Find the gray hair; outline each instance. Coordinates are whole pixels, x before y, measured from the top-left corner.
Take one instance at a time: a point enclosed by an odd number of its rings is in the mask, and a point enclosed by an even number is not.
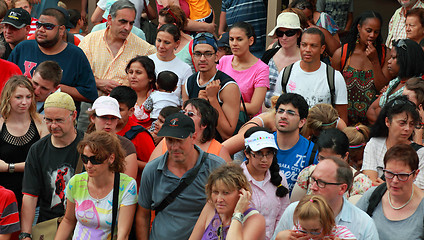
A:
[[[111,15],[112,19],[115,19],[117,11],[123,9],[127,9],[125,8],[131,9],[135,11],[135,15],[137,16],[137,12],[134,4],[128,0],[117,0],[111,7],[109,13]]]

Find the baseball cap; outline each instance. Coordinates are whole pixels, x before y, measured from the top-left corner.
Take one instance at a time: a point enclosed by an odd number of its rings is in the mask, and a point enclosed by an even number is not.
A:
[[[278,28],[297,29],[302,30],[301,25],[300,27],[300,22],[299,18],[297,14],[292,12],[282,12],[277,18],[277,24],[273,30],[267,35],[271,37],[275,36],[275,32]]]
[[[208,44],[213,47],[216,52],[218,49],[217,42],[215,38],[212,34],[208,33],[200,33],[196,35],[193,41],[193,49],[198,44]]]
[[[2,22],[0,23],[5,24],[9,24],[15,27],[16,28],[20,29],[26,26],[31,24],[31,17],[29,13],[25,10],[21,8],[13,8],[9,10],[8,10]]]
[[[62,92],[55,92],[51,94],[50,94],[45,101],[44,106],[45,110],[47,108],[53,107],[58,108],[63,108],[71,111],[75,111],[76,109],[75,104],[72,98],[69,94]]]
[[[274,135],[265,131],[258,131],[256,132],[255,132],[249,137],[245,139],[245,145],[246,147],[250,147],[251,150],[255,152],[265,148],[273,148],[278,150],[278,148],[275,142],[275,140]]]
[[[218,47],[230,47],[229,42],[229,32],[225,32],[225,33],[221,35],[222,36],[218,39],[217,43]]]
[[[161,128],[157,134],[157,136],[166,137],[170,137],[180,139],[185,139],[191,134],[195,132],[195,126],[193,120],[189,117],[182,113],[175,113],[166,117],[165,121]]]
[[[97,116],[101,116],[110,115],[115,116],[119,118],[121,118],[120,112],[119,109],[119,104],[117,100],[116,99],[109,96],[99,96],[94,102],[91,108],[87,109],[90,111],[94,110]]]

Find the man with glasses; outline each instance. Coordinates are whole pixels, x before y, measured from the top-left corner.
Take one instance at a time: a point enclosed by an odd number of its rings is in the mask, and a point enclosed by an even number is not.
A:
[[[44,105],[45,111],[44,119],[50,134],[36,142],[30,149],[26,161],[23,182],[23,200],[21,214],[21,232],[20,239],[31,239],[32,224],[34,219],[38,200],[39,209],[38,223],[58,217],[63,216],[65,211],[64,203],[65,199],[64,192],[64,188],[72,176],[74,175],[79,157],[77,150],[77,145],[83,137],[83,132],[75,130],[75,122],[77,115],[76,108],[73,99],[69,94],[62,92],[57,92],[50,95],[46,100]]]
[[[313,163],[317,164],[316,149],[314,154],[314,143],[300,135],[300,130],[306,122],[309,107],[305,99],[301,95],[294,93],[288,93],[286,94],[282,94],[278,99],[275,108],[276,112],[275,117],[275,122],[277,130],[274,134],[275,139],[278,147],[277,154],[278,163],[281,171],[285,174],[288,184],[290,192],[291,192],[297,180],[298,175],[304,168]]]
[[[199,216],[206,202],[205,187],[209,174],[216,168],[225,163],[225,161],[215,155],[206,153],[199,148],[195,143],[196,138],[200,137],[195,131],[195,124],[191,118],[182,113],[175,113],[167,117],[158,135],[164,137],[168,150],[165,154],[149,162],[144,169],[140,184],[138,203],[139,204],[135,219],[136,219],[136,229],[137,239],[167,239],[171,240],[188,239]],[[151,230],[151,212],[153,209],[156,213]],[[181,189],[181,191],[175,191],[175,189]]]
[[[4,47],[5,45],[6,50],[1,59],[7,59],[12,51],[16,46],[18,44],[26,39],[28,34],[30,30],[31,18],[30,14],[22,8],[14,8],[7,11],[6,15],[1,23],[4,25],[3,33],[0,34],[4,36],[5,42]]]
[[[63,41],[63,37],[66,32],[65,25],[66,21],[65,16],[59,9],[50,8],[43,11],[43,12],[36,24],[35,40],[26,40],[14,48],[8,60],[18,65],[25,76],[32,78],[35,68],[44,61],[49,60],[57,62],[63,71],[62,79],[59,86],[60,91],[68,93],[74,99],[78,112],[80,106],[79,102],[83,101],[92,102],[97,98],[97,94],[94,77],[89,63],[83,51],[74,45]]]
[[[239,111],[234,111],[234,109],[240,109],[240,90],[235,80],[223,72],[216,69],[217,53],[218,48],[216,40],[212,34],[208,33],[199,33],[193,41],[193,57],[194,63],[198,71],[188,78],[185,85],[183,86],[182,95],[184,101],[193,98],[202,98],[209,101],[210,103],[219,113],[216,139],[221,142],[229,138],[234,134],[238,120],[239,115]]]
[[[319,162],[309,178],[312,184],[312,194],[322,196],[333,210],[335,218],[335,224],[345,226],[355,235],[357,240],[377,240],[379,239],[377,230],[374,221],[364,212],[348,201],[344,196],[345,192],[349,190],[353,181],[353,174],[349,165],[341,159],[336,157],[329,157]],[[287,207],[277,226],[272,239],[274,239],[279,232],[285,230],[292,230],[294,225],[293,222],[293,214],[298,202],[294,202]],[[291,232],[291,239],[296,239],[305,236],[304,234],[300,233]]]
[[[347,122],[347,92],[345,80],[340,72],[333,69],[320,60],[321,55],[325,49],[325,37],[321,30],[314,28],[309,28],[303,32],[301,39],[300,46],[301,59],[293,64],[288,66],[281,71],[277,79],[275,89],[275,93],[279,94],[288,92],[297,93],[303,96],[311,107],[319,103],[325,103],[332,104],[338,112],[341,119]]]

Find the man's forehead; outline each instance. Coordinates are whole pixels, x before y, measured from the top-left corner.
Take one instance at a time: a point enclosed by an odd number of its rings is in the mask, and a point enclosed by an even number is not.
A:
[[[56,18],[57,17],[45,15],[40,15],[39,20],[40,22],[45,23],[51,23],[57,25],[58,25],[58,22]]]
[[[47,118],[63,118],[68,116],[71,115],[72,111],[68,110],[68,109],[52,107],[49,107],[44,110],[46,119]]]
[[[121,20],[134,21],[135,19],[135,11],[134,9],[126,8],[122,8],[124,9],[117,10],[116,13],[116,18],[117,20]]]
[[[281,108],[287,110],[293,110],[297,111],[299,110],[295,107],[294,107],[292,103],[287,103],[285,104],[283,103],[279,105],[277,109]]]
[[[324,176],[327,178],[336,178],[337,166],[332,160],[328,159],[325,159],[320,161],[311,175],[315,177],[315,176],[320,178]]]
[[[195,51],[206,51],[204,52],[209,51],[213,52],[215,51],[214,49],[211,45],[204,43],[199,44],[195,45],[194,50]]]

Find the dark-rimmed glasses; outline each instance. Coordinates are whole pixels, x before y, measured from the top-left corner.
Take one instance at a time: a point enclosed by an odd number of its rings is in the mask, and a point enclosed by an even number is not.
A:
[[[285,35],[288,37],[294,36],[297,32],[297,30],[292,29],[285,31],[284,31],[277,29],[275,32],[276,36],[279,37],[283,37]]]
[[[53,30],[56,26],[60,26],[58,25],[57,25],[50,23],[44,23],[37,21],[36,22],[36,28],[39,29],[42,27],[44,27],[44,29],[49,30]]]
[[[392,179],[396,176],[397,177],[399,181],[408,181],[409,177],[413,174],[414,174],[416,170],[413,171],[409,173],[394,173],[386,169],[383,169],[384,175],[387,179]]]
[[[269,160],[269,159],[273,159],[274,155],[275,155],[275,151],[270,151],[265,154],[264,154],[261,152],[252,152],[250,153],[253,157],[254,158],[258,160],[260,160],[264,158],[264,157]]]
[[[88,164],[89,161],[92,163],[90,164],[97,165],[101,164],[105,161],[98,160],[94,155],[90,157],[87,156],[83,154],[81,154],[81,159],[84,164]]]
[[[214,55],[216,54],[213,52],[208,51],[203,53],[198,51],[197,51],[193,53],[193,56],[197,58],[201,58],[203,56],[206,58],[210,58]]]
[[[314,177],[310,176],[310,183],[312,184],[316,183],[319,188],[325,188],[327,184],[328,185],[341,185],[345,183],[337,183],[327,182],[320,179],[315,179]]]

